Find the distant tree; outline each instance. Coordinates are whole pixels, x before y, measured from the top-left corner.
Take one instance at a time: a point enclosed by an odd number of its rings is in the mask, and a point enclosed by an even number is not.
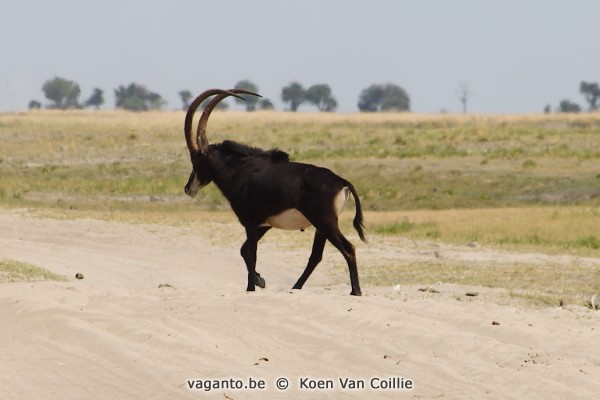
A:
[[[182,101],[182,108],[183,110],[187,110],[189,108],[191,97],[192,99],[192,93],[188,90],[182,90],[178,93]]]
[[[360,111],[367,112],[386,111],[390,110],[401,111],[410,111],[410,100],[405,90],[397,85],[389,83],[389,84],[382,85],[374,84],[363,90],[360,94],[358,104],[357,104]]]
[[[29,110],[40,109],[42,105],[39,101],[35,100],[31,100],[28,105]]]
[[[296,82],[291,82],[290,84],[282,89],[281,98],[285,103],[289,103],[289,108],[291,112],[296,112],[298,108],[306,99],[306,92],[300,83]]]
[[[166,104],[166,101],[162,99],[162,98],[159,94],[152,92],[150,92],[147,99],[148,104],[148,108],[151,110],[159,110],[163,107],[162,106]]]
[[[244,98],[246,101],[236,98],[235,97],[235,102],[239,104],[244,104],[246,108],[246,111],[250,112],[255,110],[260,98],[255,96],[249,95],[245,95],[241,94],[240,96]],[[258,86],[252,82],[248,80],[241,80],[233,87],[236,89],[242,89],[250,91],[258,94]]]
[[[550,114],[551,112],[551,106],[552,105],[548,104],[544,107],[544,113],[546,114]]]
[[[600,97],[600,88],[598,83],[590,83],[583,81],[580,84],[580,93],[584,95],[585,98],[589,105],[589,110],[594,111],[598,110],[599,106],[598,101],[599,103]]]
[[[259,101],[258,108],[262,110],[272,110],[274,109],[274,105],[271,101],[270,99],[264,98]]]
[[[463,110],[463,114],[467,114],[467,103],[469,99],[471,96],[471,92],[469,86],[467,82],[461,82],[459,85],[458,93],[458,97],[462,105]]]
[[[315,84],[310,87],[306,90],[305,97],[308,102],[314,105],[321,111],[329,112],[334,111],[337,107],[337,103],[336,99],[332,96],[331,92],[331,88],[326,84]]]
[[[132,111],[160,110],[162,106],[166,103],[159,94],[149,91],[145,86],[132,83],[126,87],[122,85],[115,89],[116,107]]]
[[[381,110],[384,111],[410,111],[410,100],[405,90],[399,86],[394,84],[388,84],[384,86],[383,99],[381,105]]]
[[[97,110],[104,102],[103,92],[100,88],[95,88],[91,96],[85,101],[84,106],[87,107],[95,107]]]
[[[49,106],[49,108],[60,109],[81,108],[78,101],[81,91],[79,86],[76,82],[67,80],[59,77],[56,77],[45,82],[42,87],[45,97],[54,103]]]
[[[559,107],[559,112],[564,113],[578,113],[581,111],[581,107],[578,104],[574,103],[567,99],[565,99],[560,102]]]
[[[360,111],[367,112],[374,112],[379,111],[381,103],[383,98],[383,94],[384,90],[382,85],[373,84],[369,87],[365,89],[361,92],[359,96],[359,100],[357,105]]]

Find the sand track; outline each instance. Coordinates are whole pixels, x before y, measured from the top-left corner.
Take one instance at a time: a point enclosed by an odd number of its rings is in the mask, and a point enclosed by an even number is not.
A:
[[[71,278],[80,271],[86,279],[66,282],[0,283],[0,399],[77,399],[254,398],[312,398],[593,399],[600,391],[600,314],[583,309],[536,308],[494,302],[494,290],[478,288],[483,295],[463,303],[404,287],[399,295],[390,288],[365,287],[363,298],[350,297],[347,283],[331,277],[331,263],[323,262],[303,291],[290,291],[309,254],[266,246],[259,255],[260,272],[267,278],[268,289],[251,294],[244,293],[244,268],[236,247],[214,245],[185,228],[111,223],[87,220],[66,221],[32,218],[22,212],[0,211],[0,256],[29,262]],[[265,379],[267,391],[216,390],[209,392],[187,390],[186,379],[246,378]],[[365,380],[398,376],[412,379],[414,390],[341,390],[337,378],[348,377]],[[334,379],[335,390],[306,391],[298,389],[300,377]],[[489,251],[442,249],[449,258],[488,257]],[[362,257],[391,256],[391,250],[366,248]],[[281,376],[290,379],[290,389],[282,392],[275,388],[275,380]],[[405,255],[423,256],[429,249],[401,249]],[[585,261],[597,268],[598,260]],[[157,288],[161,282],[173,286]]]

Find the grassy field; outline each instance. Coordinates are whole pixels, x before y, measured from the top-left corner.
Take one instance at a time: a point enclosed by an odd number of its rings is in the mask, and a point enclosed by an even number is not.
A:
[[[600,114],[515,116],[479,116],[388,114],[340,114],[255,112],[214,112],[208,130],[209,142],[231,139],[266,148],[277,147],[289,153],[294,161],[314,163],[329,167],[354,183],[361,196],[371,237],[400,236],[414,239],[459,244],[473,242],[513,251],[533,251],[600,257]],[[41,215],[62,218],[92,217],[100,219],[185,225],[200,214],[205,220],[234,221],[228,205],[214,185],[207,186],[192,202],[181,192],[190,172],[189,157],[183,137],[183,112],[153,112],[145,113],[68,111],[42,111],[38,112],[0,114],[0,206],[7,208],[29,208]],[[350,213],[346,213],[343,223],[350,230]]]

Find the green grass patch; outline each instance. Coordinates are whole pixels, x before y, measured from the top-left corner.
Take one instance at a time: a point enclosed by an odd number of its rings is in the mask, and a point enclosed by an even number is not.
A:
[[[583,248],[587,248],[597,250],[595,249],[600,249],[600,241],[596,236],[592,235],[584,237],[583,237],[576,240],[572,242],[573,246]]]
[[[581,249],[597,250],[600,249],[600,241],[596,236],[591,235],[567,241],[561,240],[554,242],[550,239],[537,234],[531,235],[507,237],[499,239],[495,244],[502,245],[506,245],[529,246],[541,248],[555,247],[562,248],[566,250]]]
[[[67,278],[63,276],[55,274],[47,270],[31,264],[8,259],[0,259],[0,283],[13,282],[51,281],[67,281]]]
[[[383,235],[410,235],[410,237],[417,239],[421,239],[425,238],[430,239],[437,239],[441,238],[441,233],[438,228],[438,224],[430,221],[422,223],[415,223],[411,222],[407,219],[402,220],[404,221],[379,224],[373,224],[368,227],[370,232]]]
[[[396,223],[390,223],[382,224],[371,227],[371,231],[378,234],[389,235],[395,235],[412,231],[417,225],[408,221],[404,221]]]

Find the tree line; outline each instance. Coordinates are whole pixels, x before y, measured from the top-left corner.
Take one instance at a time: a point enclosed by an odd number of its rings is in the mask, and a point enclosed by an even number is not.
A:
[[[99,88],[94,88],[92,94],[84,101],[80,102],[81,90],[77,82],[60,77],[56,77],[45,82],[42,87],[42,91],[49,103],[45,108],[65,110],[67,109],[98,108],[105,104],[104,91]],[[321,112],[335,112],[338,104],[329,84],[313,84],[306,89],[301,83],[294,81],[282,88],[280,96],[285,106],[285,110],[295,112],[304,104],[314,105]],[[360,111],[371,112],[392,110],[397,111],[410,111],[410,98],[403,88],[395,84],[387,84],[374,84],[361,91],[357,105]],[[160,94],[150,91],[146,86],[135,83],[131,83],[114,89],[115,101],[115,108],[136,111],[160,110],[167,104]],[[244,96],[245,101],[235,98],[236,103],[243,104],[247,111],[274,109],[274,104],[270,99],[251,96]],[[258,93],[259,89],[257,85],[249,80],[240,80],[233,88],[243,89]],[[185,89],[178,92],[184,111],[188,108],[193,96],[191,91]],[[29,104],[29,109],[37,109],[42,108],[42,103],[33,99]],[[217,106],[222,109],[228,108],[228,103],[222,102]]]
[[[588,104],[588,111],[593,112],[600,110],[600,87],[598,83],[582,81],[581,80],[579,90]],[[562,99],[556,111],[563,113],[578,113],[582,111],[582,109],[580,105],[568,99]],[[551,105],[547,105],[544,109],[544,113],[551,113],[552,109]]]
[[[99,109],[105,102],[103,89],[94,88],[90,96],[80,103],[81,90],[76,82],[59,77],[56,77],[45,82],[42,87],[42,92],[50,102],[46,107],[52,109],[78,109],[90,107]],[[321,112],[334,112],[337,108],[337,101],[328,84],[313,84],[306,89],[301,83],[294,81],[282,88],[280,97],[285,105],[285,111],[295,112],[304,104],[314,105]],[[410,111],[410,99],[404,88],[392,83],[385,84],[373,84],[361,91],[357,103],[358,109],[362,112],[395,111]],[[131,83],[127,85],[121,85],[114,90],[116,108],[134,111],[160,110],[167,104],[162,96],[137,83]],[[581,81],[579,90],[588,104],[588,111],[598,111],[600,107],[600,87],[598,83]],[[247,111],[275,109],[271,99],[244,95],[245,101],[236,98],[234,102],[244,105]],[[582,112],[581,106],[565,98],[558,105],[557,112]],[[241,80],[233,87],[259,93],[258,85],[249,80]],[[193,96],[191,91],[185,89],[178,92],[184,111],[188,108]],[[463,111],[466,112],[466,104],[469,93],[468,86],[463,84],[460,99],[463,104]],[[29,104],[30,109],[41,109],[43,104],[33,99]],[[218,108],[227,109],[229,105],[225,102],[220,102]],[[551,105],[546,105],[544,112],[549,113],[553,111]]]

